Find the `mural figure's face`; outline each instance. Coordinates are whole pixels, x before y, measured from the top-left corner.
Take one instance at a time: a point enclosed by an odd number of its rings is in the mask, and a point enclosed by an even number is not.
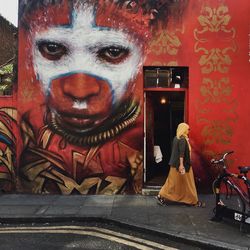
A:
[[[96,15],[93,6],[84,5],[73,10],[71,20],[68,25],[50,25],[40,30],[37,30],[33,36],[32,49],[34,69],[37,77],[42,84],[46,96],[46,100],[49,114],[54,116],[63,128],[73,132],[78,131],[85,132],[90,131],[99,126],[108,119],[111,113],[133,92],[134,82],[143,60],[143,45],[139,45],[136,35],[114,27],[105,27],[96,23]]]

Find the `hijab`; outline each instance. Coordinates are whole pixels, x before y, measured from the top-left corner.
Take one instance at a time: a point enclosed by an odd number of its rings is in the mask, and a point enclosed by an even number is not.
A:
[[[179,140],[183,135],[183,137],[188,138],[188,134],[189,126],[187,123],[180,123],[177,128],[176,135]]]
[[[190,152],[191,155],[191,145],[190,145],[188,136],[189,126],[187,123],[180,123],[177,128],[176,135],[177,139],[180,139],[181,137],[185,137],[186,141],[187,141]]]

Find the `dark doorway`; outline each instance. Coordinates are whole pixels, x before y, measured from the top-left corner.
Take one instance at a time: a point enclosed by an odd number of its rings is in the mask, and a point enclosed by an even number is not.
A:
[[[185,106],[185,91],[146,91],[146,151],[146,165],[145,172],[146,170],[145,180],[146,178],[145,186],[159,186],[163,185],[168,174],[169,170],[168,162],[170,157],[173,137],[175,136],[176,132],[177,125],[185,120],[184,114]],[[162,160],[157,163],[154,152],[155,146],[159,146],[162,156]]]

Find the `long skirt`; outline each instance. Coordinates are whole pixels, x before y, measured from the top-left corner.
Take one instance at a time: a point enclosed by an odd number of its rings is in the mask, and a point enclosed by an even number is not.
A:
[[[165,199],[170,201],[183,203],[193,205],[197,204],[198,200],[197,192],[194,180],[194,177],[192,167],[190,167],[190,170],[184,174],[180,174],[178,170],[174,167],[170,167],[170,169],[169,174],[165,183],[162,187],[159,193],[160,196]]]

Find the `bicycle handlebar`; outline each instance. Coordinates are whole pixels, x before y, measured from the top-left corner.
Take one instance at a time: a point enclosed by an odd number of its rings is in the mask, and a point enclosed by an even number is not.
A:
[[[232,153],[235,151],[231,151],[227,152],[223,155],[221,159],[217,160],[213,159],[211,159],[211,163],[214,164],[224,163],[224,161],[227,155]]]
[[[228,151],[230,152],[226,152],[219,160],[211,159],[211,163],[214,164],[223,164],[224,171],[227,168],[224,162],[227,155],[231,154],[235,151]],[[227,174],[227,176],[235,177],[239,179],[242,179],[249,187],[250,185],[250,179],[248,179],[245,175],[241,175],[228,172],[226,172]],[[239,166],[238,169],[239,169],[241,174],[246,174],[249,170],[250,172],[250,166]]]

